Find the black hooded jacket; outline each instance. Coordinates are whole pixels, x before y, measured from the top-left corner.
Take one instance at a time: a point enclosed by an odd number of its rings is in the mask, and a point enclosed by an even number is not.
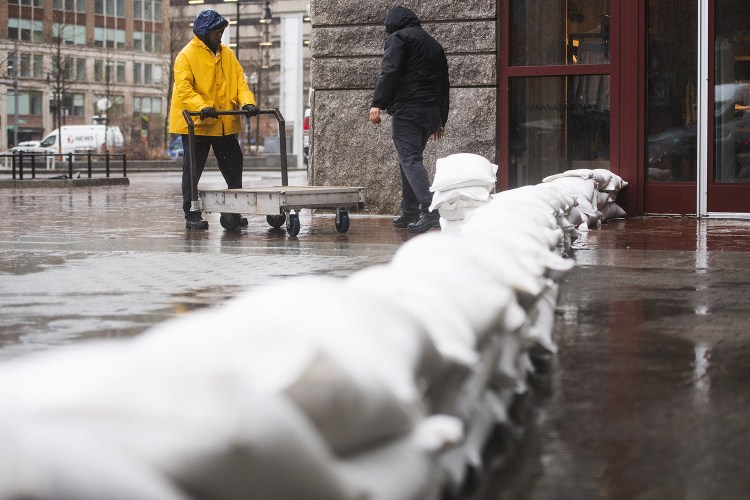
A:
[[[395,6],[386,13],[385,24],[386,30],[389,35],[385,43],[381,71],[374,94],[372,106],[386,110],[392,114],[399,109],[435,105],[440,107],[442,125],[447,122],[449,107],[449,82],[447,61],[443,48],[435,39],[422,29],[418,18],[414,12],[402,6]]]

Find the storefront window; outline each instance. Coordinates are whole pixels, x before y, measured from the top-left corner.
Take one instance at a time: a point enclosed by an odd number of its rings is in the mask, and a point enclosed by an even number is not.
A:
[[[516,0],[511,2],[511,47],[510,64],[514,66],[558,65],[579,64],[602,64],[609,63],[610,25],[610,2],[606,0]]]
[[[745,1],[731,0],[717,0],[716,5],[715,30],[715,111],[714,180],[719,183],[738,182],[750,182],[750,28],[745,22],[750,16],[750,9]]]
[[[648,5],[647,72],[647,108],[646,125],[648,162],[646,172],[648,182],[695,182],[697,161],[697,95],[696,91],[697,73],[697,0],[649,0]]]
[[[510,83],[509,188],[540,183],[543,178],[569,169],[586,168],[609,168],[610,150],[610,80],[608,75],[578,75],[570,76],[511,78]]]

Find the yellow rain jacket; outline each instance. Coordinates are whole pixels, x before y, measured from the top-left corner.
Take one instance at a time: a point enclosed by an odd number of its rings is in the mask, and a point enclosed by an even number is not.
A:
[[[214,107],[217,111],[238,110],[249,103],[255,105],[254,93],[249,89],[243,70],[234,53],[230,48],[220,45],[216,55],[195,35],[193,40],[186,45],[177,56],[174,67],[174,84],[169,117],[169,132],[176,134],[188,134],[187,122],[182,115],[183,110],[198,112],[207,107]],[[219,136],[240,133],[242,115],[220,115],[218,119],[210,118],[201,121],[197,116],[192,118],[195,124],[195,134],[205,136]]]

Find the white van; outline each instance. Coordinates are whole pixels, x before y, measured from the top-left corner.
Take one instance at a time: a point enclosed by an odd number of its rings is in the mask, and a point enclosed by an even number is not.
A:
[[[107,128],[103,125],[67,125],[54,130],[42,139],[39,146],[30,150],[41,152],[59,153],[63,154],[90,151],[101,153],[108,149],[111,152],[118,152],[124,146],[124,139],[119,127],[111,126]],[[106,143],[109,147],[105,147],[105,128],[106,130]]]

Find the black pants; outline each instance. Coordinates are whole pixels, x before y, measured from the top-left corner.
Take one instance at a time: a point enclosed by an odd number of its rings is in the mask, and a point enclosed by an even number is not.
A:
[[[196,185],[200,178],[205,166],[210,148],[213,148],[214,155],[217,159],[218,167],[229,189],[242,188],[243,155],[236,134],[224,136],[194,136],[195,141],[196,167]],[[187,135],[181,135],[184,147],[182,182],[183,210],[187,219],[190,213],[191,203],[190,160],[190,154]]]
[[[432,194],[429,190],[430,184],[429,178],[423,163],[423,153],[429,139],[441,126],[440,111],[438,106],[427,107],[403,108],[396,111],[392,114],[392,137],[399,160],[402,185],[402,191],[401,212],[407,214],[413,214],[421,211],[427,212],[432,202]]]

